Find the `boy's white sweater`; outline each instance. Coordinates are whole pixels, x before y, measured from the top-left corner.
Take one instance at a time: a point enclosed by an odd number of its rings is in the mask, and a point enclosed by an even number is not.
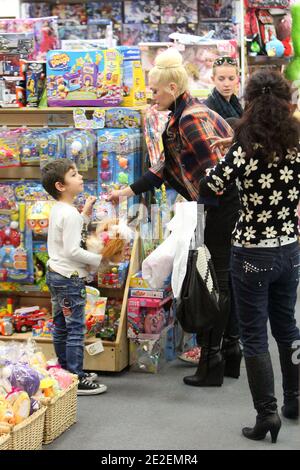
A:
[[[89,218],[80,214],[77,209],[69,204],[62,202],[57,202],[53,207],[50,214],[48,234],[48,252],[49,256],[48,265],[54,271],[68,278],[77,272],[79,277],[86,277],[88,273],[88,266],[98,268],[102,260],[102,256],[85,250],[80,247],[83,223],[89,223]]]

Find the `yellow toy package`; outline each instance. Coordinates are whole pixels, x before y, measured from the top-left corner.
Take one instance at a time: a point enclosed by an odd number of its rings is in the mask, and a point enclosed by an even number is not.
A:
[[[147,104],[146,95],[146,90],[144,73],[142,69],[141,56],[140,50],[138,47],[120,46],[118,48],[123,58],[123,97],[122,106],[141,106]]]

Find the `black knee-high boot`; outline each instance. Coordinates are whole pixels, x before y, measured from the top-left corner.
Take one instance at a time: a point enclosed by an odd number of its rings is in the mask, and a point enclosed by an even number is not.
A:
[[[278,344],[278,347],[280,360],[282,375],[282,381],[284,396],[284,404],[282,408],[282,412],[283,416],[289,419],[298,419],[299,415],[300,399],[299,400],[300,395],[299,391],[300,383],[300,373],[299,375],[300,364],[293,364],[293,355],[296,351],[290,347],[284,345]]]
[[[224,376],[238,379],[240,375],[240,366],[242,358],[242,352],[239,341],[239,336],[231,336],[227,335],[229,336],[224,336],[222,344],[222,352],[225,362],[225,367]]]
[[[213,330],[206,331],[202,336],[201,347],[201,355],[195,375],[184,377],[184,383],[187,385],[202,387],[211,386],[221,386],[223,382],[224,372],[224,360],[218,342],[217,344],[213,342]]]
[[[253,400],[254,406],[257,412],[256,423],[253,428],[242,428],[243,435],[249,439],[256,440],[261,440],[265,438],[267,433],[271,433],[272,442],[276,443],[278,434],[281,426],[281,421],[277,411],[277,401],[274,395],[274,378],[272,365],[270,355],[269,353],[265,353],[258,356],[250,357],[245,357],[246,367],[249,385]]]

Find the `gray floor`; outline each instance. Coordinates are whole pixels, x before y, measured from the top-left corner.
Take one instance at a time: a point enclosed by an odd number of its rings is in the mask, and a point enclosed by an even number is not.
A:
[[[245,439],[241,434],[241,426],[254,424],[255,416],[247,383],[245,367],[243,362],[240,380],[225,379],[222,388],[194,388],[183,385],[182,378],[194,370],[190,366],[179,361],[167,365],[158,375],[127,372],[118,376],[105,376],[100,379],[109,387],[108,392],[102,395],[93,397],[79,397],[78,422],[73,427],[44,449],[55,450],[70,449],[91,450],[165,449],[169,450],[220,449],[300,450],[300,426],[283,418],[281,431],[276,445],[271,444],[269,436],[265,441],[256,442]],[[272,339],[270,345],[276,380],[276,392],[280,406],[282,400],[281,381],[276,347]],[[298,299],[297,311],[298,325],[300,318],[300,304]]]

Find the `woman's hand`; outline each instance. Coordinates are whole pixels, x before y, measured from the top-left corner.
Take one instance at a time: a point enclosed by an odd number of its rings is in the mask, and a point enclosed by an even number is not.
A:
[[[121,190],[114,190],[108,193],[107,200],[108,202],[112,202],[114,204],[119,204],[119,202],[120,198],[125,197],[129,197],[134,196],[134,193],[130,187],[128,187]]]
[[[225,153],[232,144],[232,137],[224,138],[220,138],[216,136],[217,137],[214,137],[210,140],[215,140],[210,146],[211,150],[215,150],[215,148],[219,148],[219,150],[223,153]]]

